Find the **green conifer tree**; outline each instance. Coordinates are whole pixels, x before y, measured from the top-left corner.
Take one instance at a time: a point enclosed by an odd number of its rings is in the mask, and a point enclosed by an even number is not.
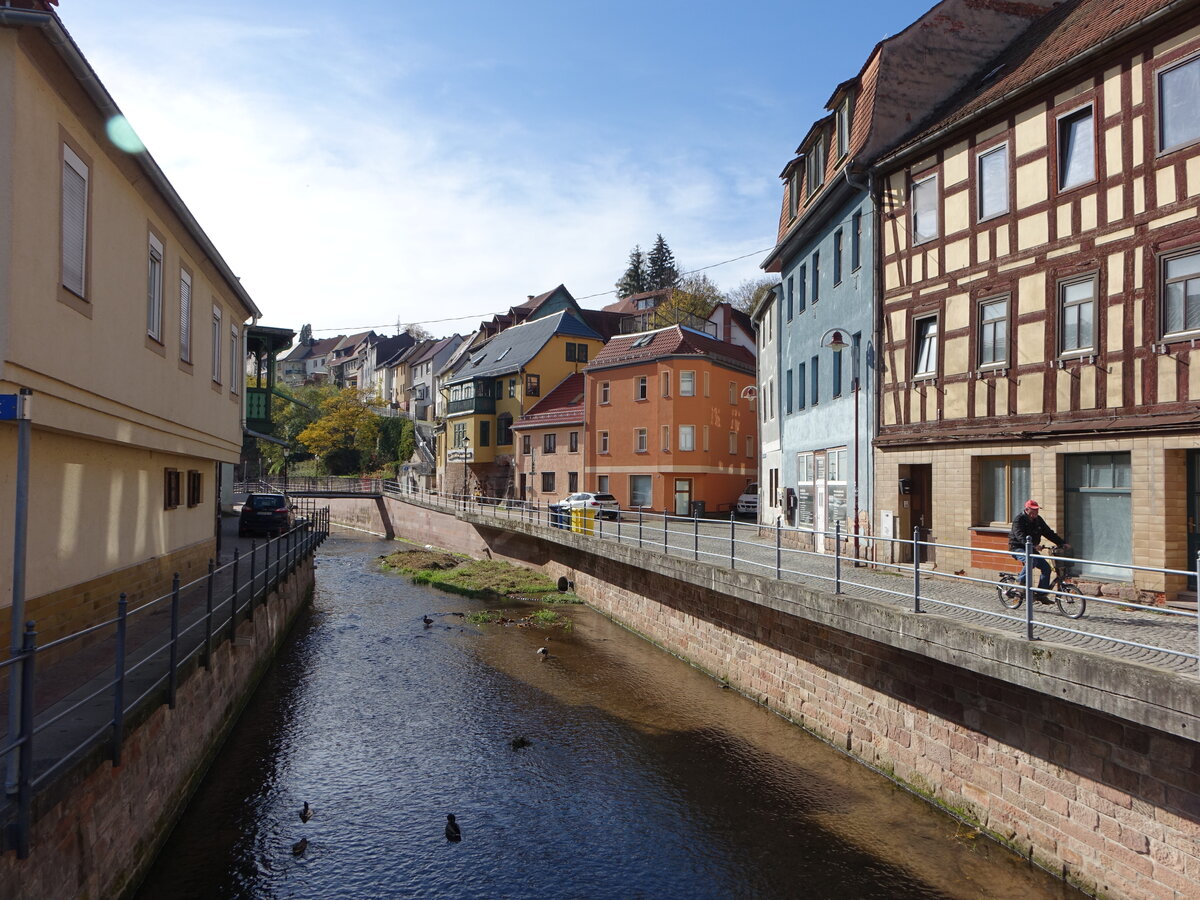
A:
[[[646,258],[639,245],[631,251],[627,269],[615,285],[617,295],[619,299],[648,290]]]
[[[657,290],[676,287],[680,279],[680,274],[673,254],[662,235],[658,234],[654,245],[647,257],[648,273],[648,285],[646,290]]]

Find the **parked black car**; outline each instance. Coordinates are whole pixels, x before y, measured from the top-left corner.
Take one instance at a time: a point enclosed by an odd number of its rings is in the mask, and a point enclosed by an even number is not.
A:
[[[293,526],[293,517],[289,502],[284,494],[276,493],[252,493],[247,495],[241,511],[238,530],[239,536],[247,536],[253,534],[282,534]]]

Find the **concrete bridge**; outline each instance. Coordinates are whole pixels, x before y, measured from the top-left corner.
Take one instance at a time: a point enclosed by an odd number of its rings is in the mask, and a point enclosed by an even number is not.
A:
[[[806,581],[776,577],[778,560],[767,545],[757,565],[721,559],[719,522],[672,530],[664,521],[662,538],[622,523],[623,535],[575,534],[523,511],[381,492],[376,496],[330,500],[332,521],[381,532],[380,503],[396,537],[483,557],[502,558],[570,580],[579,596],[604,613],[995,837],[1034,862],[1103,897],[1178,898],[1200,896],[1200,711],[1193,618],[1171,621],[1142,610],[1137,616],[1102,609],[1087,631],[1067,630],[1048,617],[1026,633],[1002,615],[953,601],[928,602],[920,612],[858,575],[814,575]],[[1179,650],[1146,651],[1135,641],[1096,633],[1106,626],[1116,635],[1158,628],[1164,636],[1153,645],[1179,643]]]

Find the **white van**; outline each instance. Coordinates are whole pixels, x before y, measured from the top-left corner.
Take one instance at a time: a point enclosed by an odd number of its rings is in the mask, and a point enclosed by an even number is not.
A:
[[[757,482],[751,482],[738,498],[735,507],[737,514],[744,515],[757,516],[758,510],[758,486]]]

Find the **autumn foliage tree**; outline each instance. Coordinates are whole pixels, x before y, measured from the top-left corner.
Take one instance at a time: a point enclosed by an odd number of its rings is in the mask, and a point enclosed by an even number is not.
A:
[[[321,417],[307,426],[297,435],[297,440],[319,459],[328,473],[335,475],[356,474],[363,470],[364,463],[369,463],[378,446],[379,429],[378,418],[365,404],[357,391],[347,387],[321,401]]]

